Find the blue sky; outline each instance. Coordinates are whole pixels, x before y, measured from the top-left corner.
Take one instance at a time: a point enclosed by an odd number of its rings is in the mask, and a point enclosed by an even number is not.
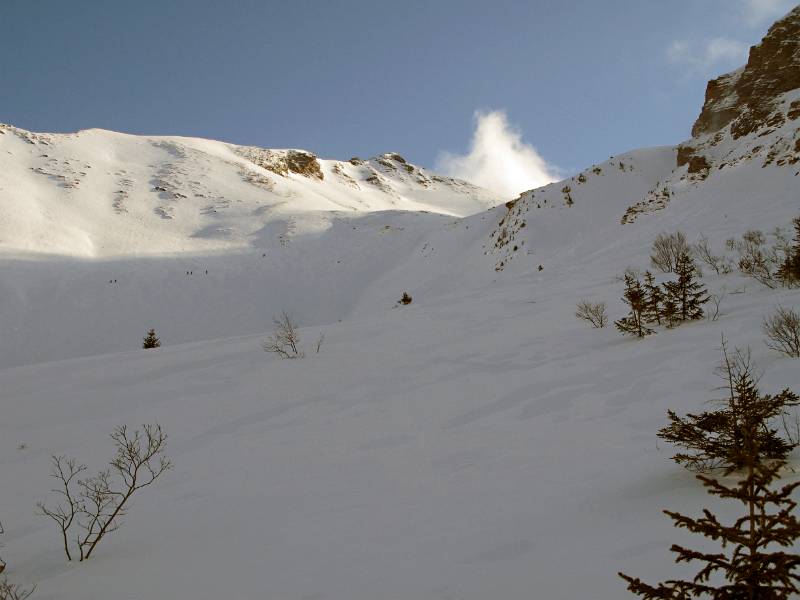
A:
[[[787,11],[794,2],[779,0],[559,0],[534,1],[412,0],[335,1],[197,0],[1,0],[0,9],[0,121],[37,131],[68,131],[96,127],[136,133],[193,135],[268,147],[301,147],[328,157],[370,156],[391,149],[424,166],[442,165],[441,152],[467,153],[476,123],[475,111],[503,110],[521,145],[532,144],[548,164],[568,172],[636,147],[675,143],[685,138],[701,106],[706,79],[744,63],[747,46],[758,41],[772,21]]]

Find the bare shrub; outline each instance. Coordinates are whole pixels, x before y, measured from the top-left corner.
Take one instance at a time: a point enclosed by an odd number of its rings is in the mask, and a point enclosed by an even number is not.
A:
[[[606,302],[593,303],[585,299],[581,299],[576,306],[575,316],[579,319],[589,322],[594,328],[603,328],[607,325]]]
[[[692,249],[688,243],[685,236],[682,232],[678,231],[672,234],[664,232],[660,233],[655,240],[652,247],[651,262],[654,267],[665,273],[670,273],[675,271],[679,257],[683,254],[692,255]]]
[[[725,289],[723,288],[719,293],[710,295],[709,298],[710,307],[707,313],[708,319],[711,321],[717,321],[720,313],[720,306],[722,302],[725,297]]]
[[[298,326],[289,313],[282,311],[280,316],[272,318],[276,328],[272,334],[261,344],[264,351],[277,354],[282,358],[291,359],[298,358],[302,358],[304,355],[300,348],[300,339],[297,330]]]
[[[6,577],[0,577],[0,600],[24,600],[32,595],[36,588],[33,586],[29,588],[24,588],[18,585],[9,582]],[[7,564],[0,558],[0,575],[4,572]],[[4,529],[2,524],[0,521],[0,535],[4,534]]]
[[[774,314],[764,319],[762,326],[763,332],[768,338],[765,344],[770,348],[791,357],[800,358],[800,315],[792,309],[786,309],[779,306]]]
[[[722,274],[725,263],[724,257],[714,255],[711,249],[708,237],[702,234],[701,234],[693,247],[694,256],[714,270],[717,275]]]
[[[81,529],[75,538],[80,561],[89,559],[97,545],[104,536],[120,527],[122,517],[127,513],[129,500],[136,492],[150,485],[166,471],[173,467],[171,461],[164,456],[167,437],[158,424],[144,424],[141,429],[129,432],[126,426],[117,427],[111,435],[116,447],[116,456],[109,462],[109,467],[86,479],[76,479],[87,468],[74,460],[59,456],[52,457],[51,477],[59,481],[59,488],[53,491],[61,497],[54,506],[48,506],[44,503],[37,504],[39,514],[51,518],[59,525],[67,559],[72,560],[69,544],[68,531],[74,523]],[[77,489],[73,489],[73,480]]]
[[[735,242],[735,248],[739,256],[738,266],[742,274],[753,278],[770,288],[776,287],[772,271],[774,266],[774,254],[766,246],[766,239],[762,231],[756,230],[749,230],[743,235],[741,240]]]
[[[50,476],[60,482],[60,486],[50,491],[61,497],[52,508],[41,502],[37,503],[38,514],[49,517],[57,523],[61,531],[63,547],[68,560],[72,560],[69,546],[68,531],[78,515],[81,511],[82,503],[81,498],[74,495],[71,486],[76,477],[86,470],[86,465],[78,464],[75,458],[68,459],[63,456],[53,456]]]
[[[402,296],[398,303],[405,305],[407,305],[411,303],[413,299],[412,298],[407,292],[403,292]]]
[[[18,585],[10,583],[5,577],[0,578],[0,600],[24,600],[30,597],[35,592],[35,586],[28,588],[24,588]]]
[[[325,338],[325,334],[321,332],[317,340],[316,347],[316,354],[320,354],[321,348]]]

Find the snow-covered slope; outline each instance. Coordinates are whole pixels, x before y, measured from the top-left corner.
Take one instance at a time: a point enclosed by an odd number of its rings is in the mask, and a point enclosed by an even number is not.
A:
[[[735,118],[678,146],[628,152],[498,207],[476,212],[483,196],[453,183],[416,187],[401,160],[383,157],[394,165],[313,162],[307,154],[234,148],[215,142],[173,140],[189,158],[179,159],[150,139],[91,131],[64,138],[64,145],[97,135],[85,164],[120,163],[110,148],[124,146],[134,182],[116,214],[111,196],[79,193],[89,177],[55,195],[38,187],[74,184],[30,170],[35,153],[52,152],[25,133],[4,129],[18,177],[4,176],[0,198],[14,197],[14,210],[4,212],[4,254],[0,259],[0,514],[7,531],[2,552],[14,581],[38,583],[37,598],[79,600],[264,598],[338,600],[565,599],[626,597],[618,570],[654,581],[685,574],[668,553],[670,543],[696,544],[660,513],[662,507],[693,513],[710,504],[699,483],[669,460],[670,449],[656,442],[666,408],[696,412],[719,394],[715,368],[722,334],[731,346],[749,347],[763,372],[762,390],[800,389],[799,362],[773,353],[762,343],[761,320],[778,305],[800,309],[800,289],[769,289],[738,274],[705,273],[704,284],[722,300],[719,319],[694,322],[639,340],[623,338],[611,327],[595,331],[573,317],[580,298],[607,302],[611,319],[624,315],[619,276],[626,267],[648,269],[650,244],[659,232],[681,230],[692,240],[704,233],[716,254],[729,254],[724,241],[754,228],[769,232],[800,214],[797,90],[782,90],[772,97],[770,113],[754,130],[741,135]],[[76,455],[97,470],[113,449],[106,435],[114,426],[157,421],[165,427],[176,469],[135,501],[125,523],[86,564],[66,564],[54,525],[33,514],[34,502],[47,496],[50,454]],[[296,314],[307,358],[283,361],[259,349],[273,314],[283,308]],[[404,199],[394,206],[355,175],[368,167],[384,175]],[[346,169],[365,195],[333,194],[334,164]],[[229,198],[229,207],[202,215],[190,193]],[[137,349],[148,327],[155,327],[166,345],[152,352]],[[238,172],[249,164],[276,187],[265,192]],[[46,255],[34,241],[54,222],[53,235]],[[17,184],[32,193],[29,206],[8,193]],[[750,80],[767,81],[757,70],[776,61],[758,60],[750,68]],[[236,229],[228,236],[210,233],[212,224]],[[403,290],[414,296],[408,307],[396,304]],[[358,196],[369,206],[342,210]],[[320,332],[325,335],[320,354],[313,351]],[[736,106],[735,98],[719,98],[721,106]]]
[[[211,252],[267,245],[274,239],[287,243],[293,236],[323,231],[337,214],[356,215],[383,210],[426,211],[462,217],[501,203],[499,196],[460,180],[439,176],[407,162],[399,154],[389,153],[367,160],[354,158],[349,161],[322,160],[303,150],[268,150],[194,138],[134,136],[96,129],[70,134],[39,134],[0,124],[0,254],[44,254],[98,258]]]

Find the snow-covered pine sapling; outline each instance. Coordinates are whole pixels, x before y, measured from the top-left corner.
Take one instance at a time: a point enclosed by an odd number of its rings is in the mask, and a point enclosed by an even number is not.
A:
[[[793,309],[787,309],[779,306],[774,314],[764,319],[762,326],[763,331],[767,338],[766,345],[770,348],[790,357],[800,358],[800,315]]]
[[[709,596],[714,600],[753,599],[787,600],[800,594],[800,576],[794,572],[800,567],[800,556],[793,550],[800,538],[800,522],[795,515],[797,504],[791,497],[800,481],[778,487],[774,485],[786,463],[781,459],[775,460],[765,456],[759,441],[774,409],[773,401],[758,396],[753,386],[747,398],[741,396],[736,431],[740,441],[732,458],[735,466],[730,466],[724,473],[727,477],[738,471],[741,475],[737,482],[731,484],[703,475],[697,475],[708,493],[725,500],[735,500],[743,506],[741,516],[726,524],[708,509],[704,509],[702,516],[695,518],[667,510],[663,511],[673,520],[675,526],[718,542],[722,547],[719,552],[699,551],[673,544],[670,550],[677,555],[676,562],[683,563],[699,562],[703,565],[691,580],[672,579],[651,586],[638,578],[618,573],[628,584],[629,591],[648,600],[677,600]]]
[[[645,278],[644,286],[645,296],[645,303],[643,311],[643,317],[647,323],[655,323],[660,325],[662,321],[662,304],[664,299],[664,295],[660,287],[655,281],[654,277],[650,271],[645,271]]]
[[[645,326],[643,313],[645,309],[646,301],[646,294],[638,278],[627,271],[624,277],[626,288],[622,299],[629,307],[629,314],[614,323],[617,329],[624,334],[631,335],[642,338],[653,333],[655,331]]]
[[[154,328],[151,328],[147,333],[146,337],[143,340],[143,349],[152,349],[160,347],[161,343],[159,339],[156,335]]]
[[[742,420],[749,414],[758,412],[761,424],[755,434],[759,453],[764,460],[783,460],[798,445],[790,436],[782,437],[778,432],[778,421],[785,421],[790,408],[797,407],[800,400],[797,395],[787,388],[775,395],[762,395],[757,388],[758,376],[749,351],[735,350],[729,354],[723,341],[723,360],[717,370],[724,383],[725,399],[718,401],[718,408],[698,414],[679,416],[673,411],[667,411],[669,424],[658,431],[658,437],[672,444],[681,450],[672,457],[675,462],[695,472],[707,473],[715,469],[726,468],[741,469],[742,438],[740,429]]]
[[[304,353],[300,350],[300,341],[299,334],[297,330],[298,326],[289,313],[283,310],[279,316],[273,318],[275,329],[271,335],[262,343],[262,349],[266,352],[278,354],[282,358],[291,359],[304,357]]]
[[[575,315],[578,319],[586,321],[596,328],[603,328],[607,325],[606,302],[593,303],[585,299],[581,299],[576,306]]]
[[[403,292],[401,299],[397,302],[400,304],[407,305],[411,303],[413,299],[412,298],[407,292]]]
[[[778,269],[777,274],[778,279],[786,286],[800,286],[800,216],[793,218],[794,237],[791,244],[786,249],[785,256]]]
[[[694,320],[703,318],[704,314],[702,305],[709,301],[709,296],[705,287],[696,279],[698,275],[696,266],[690,254],[683,252],[678,257],[675,272],[678,276],[677,280],[664,283],[665,296],[674,303],[676,310],[676,316],[678,321]]]
[[[108,468],[86,479],[76,479],[87,468],[74,460],[61,457],[53,457],[52,476],[60,481],[60,488],[54,491],[62,497],[54,507],[39,502],[39,514],[51,518],[59,525],[67,559],[72,560],[67,533],[74,524],[80,529],[75,538],[80,561],[89,559],[100,541],[109,533],[118,529],[121,524],[120,518],[127,514],[131,497],[140,490],[149,486],[165,472],[173,467],[171,461],[164,456],[167,437],[158,424],[144,424],[141,429],[129,432],[126,426],[117,427],[111,435],[116,447],[116,454]],[[73,489],[73,480],[77,489]]]

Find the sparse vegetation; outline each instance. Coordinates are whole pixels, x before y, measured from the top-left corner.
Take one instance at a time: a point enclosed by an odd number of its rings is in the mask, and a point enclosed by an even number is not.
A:
[[[403,292],[401,299],[397,302],[403,305],[407,305],[411,303],[413,299],[412,298],[407,292]]]
[[[624,277],[626,288],[622,299],[629,307],[629,314],[621,319],[615,321],[615,325],[618,330],[624,334],[631,335],[641,338],[656,332],[646,326],[644,314],[646,307],[646,294],[639,279],[632,274],[626,272]]]
[[[607,323],[606,302],[593,303],[583,298],[576,306],[575,316],[579,319],[586,321],[596,328],[604,328]]]
[[[675,462],[695,472],[708,473],[715,469],[726,468],[738,469],[742,467],[743,438],[741,432],[742,421],[748,413],[758,409],[761,423],[754,433],[760,455],[763,459],[783,459],[798,445],[790,437],[784,438],[778,432],[778,422],[784,422],[789,415],[788,409],[797,406],[800,400],[792,391],[786,389],[775,395],[761,395],[757,388],[759,378],[749,352],[736,349],[731,353],[727,352],[723,341],[723,360],[717,371],[724,381],[725,399],[716,402],[720,408],[680,417],[673,411],[668,411],[669,425],[659,430],[658,437],[682,449],[672,457]]]
[[[800,315],[793,309],[787,309],[779,306],[774,314],[764,319],[762,326],[763,331],[767,338],[766,345],[770,348],[790,357],[800,358]]]
[[[107,468],[86,479],[78,479],[79,475],[86,471],[86,466],[78,463],[76,459],[57,456],[52,457],[51,475],[58,483],[58,487],[53,491],[59,498],[53,506],[43,502],[37,503],[38,513],[55,521],[60,529],[63,546],[67,560],[72,560],[69,537],[70,528],[76,524],[81,531],[74,537],[80,561],[88,560],[101,540],[108,534],[118,529],[121,525],[120,519],[127,514],[129,502],[134,493],[150,485],[173,465],[164,455],[167,437],[159,424],[145,425],[141,429],[130,432],[124,425],[115,429],[111,436],[116,448],[116,454]]]
[[[651,254],[651,264],[656,268],[665,273],[671,273],[676,272],[679,257],[683,255],[691,256],[692,249],[687,242],[685,235],[682,232],[678,231],[671,234],[664,232],[658,235],[653,244]]]
[[[675,305],[675,314],[671,320],[679,322],[700,319],[704,317],[703,305],[710,300],[706,288],[697,280],[698,272],[690,254],[684,251],[677,256],[674,271],[679,276],[677,280],[663,283],[666,300]]]
[[[738,501],[742,506],[743,514],[727,525],[708,509],[704,509],[702,517],[694,518],[668,510],[663,511],[673,520],[675,526],[720,542],[723,552],[695,551],[673,543],[671,550],[677,555],[676,563],[700,562],[703,566],[691,580],[671,579],[654,586],[644,583],[641,579],[618,573],[628,584],[628,590],[647,600],[684,600],[704,596],[717,600],[754,599],[784,600],[795,596],[800,590],[800,577],[794,573],[800,565],[800,557],[791,551],[800,537],[800,523],[794,514],[797,503],[790,498],[800,481],[777,488],[773,485],[785,465],[785,460],[768,458],[762,445],[763,433],[775,411],[775,397],[758,395],[753,379],[747,377],[748,364],[735,366],[738,359],[729,357],[725,352],[724,364],[730,374],[731,404],[736,412],[733,432],[738,443],[731,448],[726,461],[730,466],[724,471],[725,476],[740,471],[742,476],[734,485],[703,475],[696,475],[709,493],[722,499]]]
[[[275,329],[271,335],[262,343],[262,347],[265,352],[274,353],[285,359],[303,358],[304,354],[300,348],[300,338],[297,330],[298,326],[289,313],[282,311],[280,315],[273,318]]]
[[[0,577],[0,600],[25,600],[33,594],[35,590],[35,586],[24,588],[22,586],[11,583],[4,577]]]
[[[35,586],[27,588],[11,583],[4,575],[0,579],[0,600],[24,600],[32,595],[35,590]],[[7,565],[0,557],[0,576],[4,573]],[[0,535],[5,533],[2,523],[0,521]]]
[[[725,270],[725,258],[714,254],[711,249],[708,237],[701,233],[696,243],[693,246],[693,255],[713,270],[717,275],[724,274]]]
[[[143,340],[143,349],[152,349],[160,347],[161,343],[159,339],[156,335],[155,329],[151,328],[147,333],[146,337]]]

